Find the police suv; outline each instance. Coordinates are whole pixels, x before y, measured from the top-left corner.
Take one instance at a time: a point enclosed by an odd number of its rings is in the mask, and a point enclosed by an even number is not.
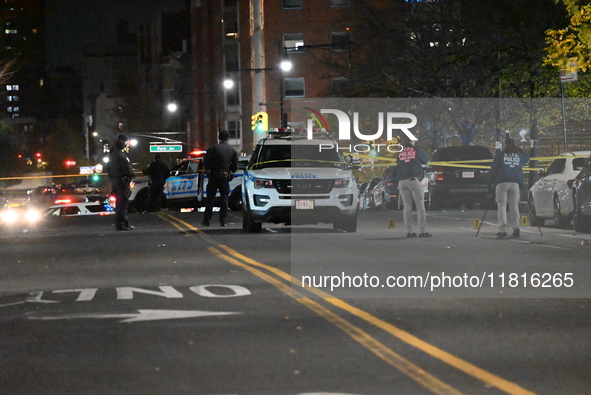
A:
[[[289,131],[285,132],[271,132],[258,142],[245,171],[242,184],[243,218],[243,229],[248,232],[260,232],[264,222],[292,224],[307,224],[332,223],[334,228],[348,232],[355,232],[357,228],[357,186],[349,163],[345,162],[342,154],[337,150],[338,144],[328,137],[328,133],[315,134],[311,140],[304,134]]]
[[[170,170],[171,174],[167,179],[163,192],[163,207],[176,209],[183,208],[199,208],[205,206],[206,190],[208,178],[204,171],[203,164],[203,159],[204,151],[201,151],[184,160]],[[138,177],[131,183],[130,207],[140,212],[146,211],[148,205],[149,177]],[[234,174],[234,178],[230,183],[229,208],[234,211],[238,211],[242,208],[241,183],[243,173],[242,169],[247,165],[243,160],[239,162],[239,170]],[[214,202],[215,205],[219,205],[219,202]]]

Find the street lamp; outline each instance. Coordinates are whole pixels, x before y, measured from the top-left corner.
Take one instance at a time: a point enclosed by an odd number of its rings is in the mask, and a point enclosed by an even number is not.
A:
[[[278,67],[262,68],[251,68],[241,69],[235,70],[239,72],[247,71],[256,73],[270,71],[276,71],[278,70],[282,73],[286,73],[292,70],[293,66],[293,63],[287,59],[284,58],[279,64]],[[283,83],[282,79],[279,80],[280,110],[280,127],[286,127],[284,113],[284,100]],[[226,90],[234,88],[234,80],[228,77],[223,80],[223,85]]]
[[[223,85],[226,90],[232,89],[234,86],[234,81],[229,77],[228,77],[223,81]]]
[[[168,112],[173,113],[175,113],[178,109],[178,105],[176,103],[172,102],[168,104],[167,107]]]

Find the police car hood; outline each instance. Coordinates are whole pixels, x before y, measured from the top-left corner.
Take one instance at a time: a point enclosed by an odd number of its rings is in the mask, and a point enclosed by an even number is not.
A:
[[[269,168],[251,171],[253,176],[268,179],[330,179],[351,178],[351,171],[334,168],[316,168],[302,167],[298,168],[294,167],[295,168]]]

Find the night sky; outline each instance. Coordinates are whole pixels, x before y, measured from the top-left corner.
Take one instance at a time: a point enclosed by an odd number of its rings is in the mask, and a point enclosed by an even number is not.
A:
[[[116,38],[116,19],[123,19],[129,21],[130,32],[136,32],[139,24],[153,21],[159,12],[173,12],[188,8],[188,0],[46,0],[47,59],[50,67],[70,65],[76,67],[79,62],[85,43],[97,43],[114,42]]]

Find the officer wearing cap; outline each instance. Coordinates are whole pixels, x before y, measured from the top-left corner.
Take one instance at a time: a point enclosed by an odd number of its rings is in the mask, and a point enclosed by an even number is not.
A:
[[[119,135],[114,147],[111,150],[109,155],[108,172],[110,178],[112,190],[116,197],[115,220],[116,230],[122,231],[125,230],[131,230],[134,228],[129,224],[128,215],[128,211],[130,184],[131,180],[134,176],[133,168],[128,156],[124,151],[127,145],[128,138],[124,135]]]
[[[229,183],[237,169],[238,163],[238,154],[227,142],[230,134],[226,131],[220,131],[218,136],[219,142],[208,149],[204,159],[204,167],[208,176],[208,182],[206,190],[206,208],[202,225],[209,226],[212,218],[214,200],[217,192],[219,189],[221,202],[220,205],[220,222],[221,226],[226,226],[226,222],[228,207],[228,198],[230,191]]]

